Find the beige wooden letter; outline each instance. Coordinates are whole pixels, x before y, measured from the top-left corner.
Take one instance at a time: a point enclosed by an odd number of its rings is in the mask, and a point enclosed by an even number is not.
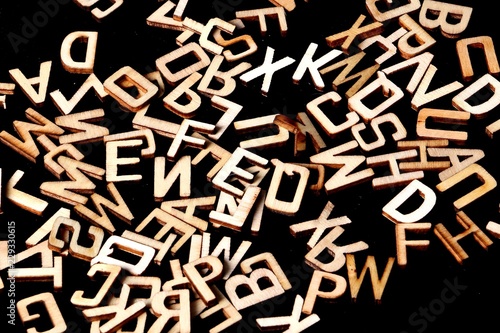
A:
[[[409,32],[401,37],[398,41],[398,48],[404,58],[408,59],[420,54],[435,44],[436,40],[429,34],[417,23],[407,14],[405,14],[399,17],[399,24]],[[413,46],[413,43],[410,42],[410,39],[417,41],[418,46]]]
[[[378,276],[377,265],[374,256],[368,256],[359,276],[358,275],[354,255],[350,254],[346,254],[346,263],[351,295],[351,299],[355,302],[367,271],[369,270],[373,291],[373,295],[377,303],[381,302],[382,295],[386,285],[394,263],[395,258],[389,257],[381,277]]]
[[[277,159],[272,159],[271,161],[275,168],[273,176],[267,194],[265,204],[267,208],[275,212],[286,215],[293,215],[297,213],[300,207],[310,173],[310,172],[307,168],[297,165],[282,162]],[[278,190],[281,183],[283,174],[285,174],[290,177],[298,174],[300,177],[292,202],[288,202],[277,199]]]
[[[477,37],[474,37],[462,39],[456,42],[456,47],[457,53],[460,63],[463,81],[469,81],[473,78],[474,74],[469,52],[469,47],[474,48],[479,48],[483,50],[489,74],[496,75],[500,73],[500,68],[493,43],[493,39],[489,36],[481,36]]]
[[[425,217],[434,207],[437,199],[436,195],[432,189],[418,180],[414,180],[409,184],[388,203],[383,207],[382,212],[383,215],[394,223],[413,223],[418,221]],[[402,213],[398,210],[404,202],[414,195],[417,191],[423,201],[419,207],[408,213]]]
[[[332,243],[345,231],[341,226],[335,226],[332,230],[319,241],[305,256],[305,261],[307,264],[315,269],[319,269],[329,273],[337,271],[344,266],[346,260],[345,253],[350,253],[364,250],[368,248],[368,244],[362,241],[343,246],[338,246]],[[332,258],[330,262],[321,261],[317,259],[322,252],[323,253],[326,249]]]
[[[42,107],[44,104],[46,96],[50,73],[51,69],[52,61],[47,61],[40,64],[39,77],[28,78],[22,73],[20,69],[13,69],[8,71],[13,81],[21,88],[24,93],[30,100],[34,106],[38,107]],[[38,92],[34,89],[38,86]]]
[[[126,110],[134,112],[140,111],[158,92],[159,88],[146,78],[129,66],[124,66],[113,74],[107,79],[105,81],[103,85],[106,92],[111,96]],[[139,92],[137,96],[133,96],[123,89],[125,85],[129,86],[130,85],[134,86]]]
[[[468,133],[464,131],[445,130],[441,129],[428,128],[426,124],[428,118],[432,119],[434,122],[464,125],[467,123],[471,116],[470,112],[424,108],[419,111],[417,121],[416,132],[418,136],[424,138],[445,139],[459,143],[465,143],[468,137]]]
[[[443,36],[450,38],[456,38],[466,29],[472,14],[473,8],[454,4],[431,0],[424,0],[419,16],[419,21],[421,25],[427,29],[433,30],[439,27]],[[456,23],[449,23],[448,16],[452,17],[460,20]],[[437,15],[437,18],[433,19],[429,18],[428,14],[429,12],[435,16]]]
[[[206,256],[183,265],[183,272],[193,287],[197,294],[203,301],[205,305],[210,306],[217,304],[217,298],[208,285],[209,283],[213,283],[221,278],[223,274],[223,264],[216,256]],[[208,269],[210,273],[208,275],[202,276],[199,269]]]
[[[354,111],[362,117],[365,122],[368,122],[386,110],[395,103],[401,99],[404,95],[403,91],[396,85],[386,77],[384,73],[379,71],[377,72],[378,78],[360,90],[348,100],[348,106],[351,111]],[[372,94],[381,91],[386,98],[383,102],[374,108],[371,109],[363,103],[363,99]]]
[[[470,112],[474,116],[477,118],[482,118],[487,116],[488,112],[497,107],[500,103],[500,82],[490,74],[486,74],[463,90],[452,99],[452,104],[457,110]],[[475,105],[471,105],[468,100],[480,91],[487,88],[494,94],[490,95],[482,96],[476,101],[481,103],[472,103]],[[486,97],[486,100],[482,99]]]
[[[62,333],[66,332],[67,326],[65,321],[52,293],[47,292],[28,297],[17,302],[17,308],[20,318],[24,325],[36,319],[40,318],[40,314],[34,314],[30,313],[28,307],[36,303],[43,303],[52,324],[53,325],[51,329],[41,332],[33,327],[26,330],[29,333]]]
[[[331,102],[332,106],[335,107],[338,105],[342,98],[337,92],[331,91],[320,96],[309,102],[306,106],[307,111],[319,124],[323,130],[327,133],[330,138],[334,138],[341,132],[351,127],[355,124],[359,122],[360,118],[356,112],[347,112],[346,117],[346,121],[340,124],[334,124],[325,113],[319,106],[327,102]]]
[[[480,197],[486,194],[495,188],[497,184],[497,182],[494,177],[489,174],[482,166],[474,163],[438,184],[436,187],[440,192],[444,192],[465,179],[470,176],[475,175],[483,184],[455,201],[453,204],[456,210],[460,210]]]
[[[396,242],[397,262],[399,266],[403,268],[406,267],[408,259],[407,258],[407,252],[406,248],[409,247],[414,248],[420,250],[424,250],[428,248],[430,241],[428,240],[406,240],[406,231],[410,231],[416,233],[426,233],[432,228],[432,224],[428,222],[421,222],[419,223],[412,223],[408,224],[402,223],[397,223],[395,227]]]
[[[456,221],[466,230],[453,237],[442,223],[437,224],[434,229],[436,236],[440,239],[447,249],[461,265],[469,256],[458,242],[463,238],[472,234],[474,240],[484,249],[487,250],[489,246],[493,244],[493,243],[481,229],[462,211],[456,213]]]
[[[262,130],[268,128],[270,133],[272,127],[278,127],[278,133],[273,135],[261,136],[261,132],[258,133],[259,137],[243,141],[240,142],[240,147],[244,149],[259,148],[279,147],[285,145],[289,137],[289,132],[285,129],[274,124],[274,121],[277,115],[269,115],[261,117],[234,122],[234,126],[237,133],[245,133],[257,130]]]
[[[61,46],[60,55],[63,68],[70,73],[87,74],[93,73],[98,33],[95,31],[76,31],[67,35],[63,41]],[[86,43],[85,57],[83,61],[75,61],[71,54],[71,47],[75,41]]]
[[[192,42],[173,51],[161,57],[156,60],[156,66],[157,68],[165,78],[169,84],[173,85],[180,80],[191,75],[193,73],[198,71],[203,68],[207,67],[210,63],[210,59],[208,56],[199,44]],[[185,68],[174,73],[167,67],[169,63],[191,53],[199,60],[196,63],[192,64]]]
[[[355,138],[361,148],[365,151],[370,151],[381,147],[385,145],[386,141],[384,135],[380,129],[380,125],[386,123],[391,123],[395,131],[392,135],[393,141],[398,141],[406,138],[407,132],[404,126],[401,122],[399,118],[393,113],[388,113],[374,118],[369,122],[372,128],[376,138],[376,140],[370,143],[366,143],[364,139],[361,137],[360,132],[366,128],[366,125],[363,123],[359,123],[351,127],[352,136]]]
[[[114,235],[109,237],[103,245],[98,255],[91,260],[91,265],[98,263],[110,264],[119,266],[134,275],[140,275],[146,269],[153,258],[156,251],[151,247]],[[114,251],[113,245],[118,249],[137,256],[141,258],[135,265],[110,257],[110,256]]]
[[[323,272],[319,270],[315,270],[312,277],[310,282],[305,300],[302,309],[302,313],[307,315],[311,315],[313,311],[317,296],[318,297],[328,300],[333,300],[338,298],[342,296],[345,292],[347,288],[347,283],[344,277],[333,273]],[[324,280],[328,280],[331,284],[335,284],[333,290],[327,291],[321,291],[320,287],[323,281]]]

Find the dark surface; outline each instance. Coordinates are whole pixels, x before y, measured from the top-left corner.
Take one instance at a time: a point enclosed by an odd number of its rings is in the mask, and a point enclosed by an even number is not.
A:
[[[486,252],[469,237],[461,243],[470,257],[462,266],[458,264],[432,232],[426,236],[431,242],[427,251],[408,250],[409,264],[404,270],[394,264],[381,304],[375,304],[367,276],[356,303],[351,302],[349,290],[332,304],[317,300],[314,312],[322,318],[309,332],[447,332],[472,326],[476,332],[495,326],[499,308],[498,240],[488,234],[494,242]],[[77,30],[99,31],[99,35],[94,73],[102,82],[121,67],[130,66],[144,74],[154,69],[156,59],[176,48],[175,39],[178,32],[147,26],[146,18],[162,4],[155,1],[127,1],[116,11],[100,23],[72,2],[61,3],[43,25],[40,2],[10,1],[0,4],[0,82],[11,82],[8,69],[20,68],[28,77],[37,76],[40,62],[52,60],[48,93],[60,88],[66,97],[72,96],[87,76],[65,72],[59,61],[60,44],[66,35]],[[245,257],[271,251],[290,279],[294,289],[280,297],[241,311],[243,322],[230,328],[228,332],[256,332],[255,318],[290,315],[296,294],[306,297],[312,271],[304,262],[307,238],[293,238],[288,229],[291,224],[317,218],[328,200],[335,205],[332,216],[347,216],[351,221],[342,237],[342,245],[361,240],[369,244],[369,249],[355,254],[359,273],[367,255],[375,255],[380,273],[389,257],[395,257],[394,224],[381,215],[382,207],[400,191],[402,187],[373,191],[369,181],[333,195],[316,195],[307,190],[298,215],[290,217],[265,211],[259,236],[251,236],[248,222],[240,233],[210,227],[213,245],[224,236],[231,236],[236,247],[245,239],[254,243]],[[296,59],[295,63],[275,73],[268,96],[260,95],[261,77],[252,81],[245,87],[240,82],[228,99],[244,106],[237,120],[278,113],[294,116],[305,111],[305,105],[319,95],[307,74],[298,85],[293,84],[291,77],[310,42],[318,43],[317,57],[329,51],[325,37],[348,29],[361,14],[367,16],[366,22],[372,22],[362,0],[352,1],[347,5],[334,5],[327,1],[311,0],[307,3],[297,0],[297,8],[286,15],[289,29],[286,38],[280,36],[276,21],[268,19],[268,36],[261,36],[256,22],[247,22],[245,32],[251,35],[259,46],[258,52],[244,60],[256,67],[261,64],[267,45],[275,49],[275,61],[287,56]],[[1,240],[7,240],[7,221],[15,221],[16,249],[18,253],[25,249],[24,241],[61,207],[72,207],[41,194],[38,188],[43,181],[56,180],[44,167],[41,154],[34,164],[0,143],[0,164],[3,187],[17,169],[25,172],[17,187],[50,203],[42,218],[11,205],[2,192]],[[63,262],[63,291],[54,294],[68,326],[68,332],[88,332],[90,326],[69,301],[74,290],[93,290],[97,284],[86,277],[90,263],[67,256]],[[117,187],[135,216],[131,227],[113,218],[118,235],[126,228],[131,230],[160,204],[153,199],[153,159],[142,159],[138,166],[124,171],[144,176],[140,183],[116,183]],[[216,16],[230,21],[235,11],[272,6],[268,1],[235,0],[201,1],[190,0],[185,15],[203,23]],[[431,31],[437,42],[429,51],[434,54],[433,64],[439,69],[429,89],[435,89],[455,80],[462,82],[455,46],[456,40],[443,37],[438,31]],[[472,119],[465,128],[470,136],[464,147],[483,149],[487,156],[478,162],[498,180],[496,157],[498,138],[490,139],[485,133],[485,127],[497,119],[495,107],[484,119]],[[444,223],[453,235],[460,232],[452,202],[479,184],[477,180],[468,180],[449,191],[438,194],[437,205],[424,220],[433,224]],[[73,112],[104,108],[110,132],[117,133],[132,130],[133,114],[119,110],[111,98],[101,102],[89,92]],[[475,8],[469,25],[461,37],[490,36],[497,42],[497,15],[490,4],[467,1],[455,2]],[[483,230],[488,222],[498,220],[498,188],[464,208],[465,213]],[[7,110],[0,110],[0,129],[13,133],[12,120],[25,120],[24,109],[34,107],[18,87],[14,95],[7,97]],[[306,153],[293,157],[293,136],[285,147],[255,151],[264,158],[278,158],[284,162],[307,162],[314,151],[309,141]],[[408,140],[415,139],[416,112],[410,108],[411,95],[406,96],[389,110],[400,118],[408,132]],[[217,195],[218,191],[205,181],[212,162],[193,167],[193,192],[196,196]],[[52,289],[51,282],[17,282],[15,301]],[[106,156],[103,143],[78,146],[86,156],[84,161],[104,168]],[[222,114],[211,107],[209,99],[203,96],[201,108],[194,119],[214,124]],[[218,144],[232,152],[248,136],[234,133],[230,127]],[[453,282],[466,287],[454,300],[439,309],[444,289]],[[180,123],[181,119],[163,108],[161,99],[155,99],[151,104],[152,115]],[[160,276],[163,283],[171,277],[167,257],[159,268],[153,264],[144,274]],[[383,128],[387,146],[365,154],[371,156],[396,151],[396,144],[390,139],[391,129]],[[45,105],[35,109],[49,119],[61,115],[47,94]],[[352,140],[349,130],[331,140],[317,127],[330,148]],[[204,332],[218,323],[213,319],[202,320],[195,318],[192,324],[193,332]],[[473,51],[475,80],[487,72],[480,52]],[[155,134],[157,146],[156,156],[165,156],[172,140]],[[452,110],[452,93],[425,106]],[[438,182],[437,173],[427,172],[423,182],[434,189]],[[370,46],[364,69],[383,51]],[[409,71],[393,79],[403,89],[411,76]],[[41,20],[36,30],[26,33],[25,22],[34,22],[35,17]],[[399,24],[395,21],[385,25],[384,37],[396,30]],[[186,263],[189,247],[189,243],[177,254],[182,263]],[[13,32],[24,39],[16,48],[9,39]],[[421,311],[434,306],[437,314],[424,319]],[[1,295],[3,314],[7,311],[4,306],[11,298],[5,289]],[[324,75],[326,91],[330,91],[334,74]],[[97,181],[97,193],[107,196],[104,181]],[[17,317],[14,332],[23,332],[34,324],[25,328]],[[403,61],[397,54],[380,68]],[[1,315],[1,326],[11,331],[7,316]],[[17,266],[22,267],[37,267],[38,261],[31,260]],[[40,332],[51,327],[41,320],[37,326]],[[89,224],[73,213],[71,217],[81,222],[84,229]],[[165,199],[177,200],[175,187]],[[344,97],[338,110],[346,110],[348,101]],[[272,176],[270,172],[261,186],[266,189]],[[338,87],[342,96],[351,83]],[[335,273],[348,278],[344,267]],[[387,169],[376,168],[376,175],[381,176]],[[0,274],[4,281],[8,273],[5,269]],[[418,12],[410,15],[418,21]],[[327,178],[335,172],[327,169]],[[216,284],[223,290],[223,280]]]

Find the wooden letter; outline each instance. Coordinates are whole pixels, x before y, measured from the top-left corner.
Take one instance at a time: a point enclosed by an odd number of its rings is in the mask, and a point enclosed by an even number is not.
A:
[[[452,104],[457,110],[470,112],[474,116],[477,118],[482,118],[487,116],[488,112],[497,107],[500,103],[500,82],[490,74],[486,74],[463,90],[452,99]],[[494,95],[487,94],[486,96],[482,95],[479,100],[475,99],[475,102],[481,102],[472,105],[468,102],[472,97],[480,91],[485,88],[489,89]],[[482,99],[486,97],[486,100]]]
[[[405,14],[409,14],[418,10],[421,7],[420,0],[409,0],[407,4],[401,5],[390,0],[367,0],[366,5],[367,9],[374,20],[381,22],[385,22]],[[381,12],[377,6],[377,2],[385,2],[391,9]]]
[[[59,138],[59,143],[64,144],[83,143],[99,141],[105,136],[109,134],[108,128],[101,126],[91,124],[90,122],[95,122],[103,119],[105,113],[103,109],[97,109],[88,111],[76,113],[70,115],[60,116],[55,118],[55,122],[57,125],[76,133],[61,135]]]
[[[468,137],[468,133],[464,131],[457,131],[438,129],[427,128],[426,122],[429,117],[435,122],[444,123],[466,125],[471,115],[469,112],[448,110],[432,109],[424,108],[419,111],[417,121],[416,132],[419,137],[426,138],[445,139],[459,143],[465,143]]]
[[[439,27],[444,37],[451,38],[456,38],[466,29],[472,14],[473,8],[454,4],[431,0],[425,0],[422,5],[419,17],[420,24],[427,29],[435,29]],[[460,20],[456,23],[450,23],[448,16],[452,17]],[[429,18],[428,12],[432,13],[435,17],[437,14],[437,18],[433,19]]]
[[[13,81],[18,84],[27,97],[28,97],[34,106],[38,107],[42,107],[44,103],[47,91],[52,62],[53,61],[47,61],[40,64],[40,69],[38,77],[28,78],[22,73],[20,69],[13,69],[8,71]],[[38,92],[36,92],[34,87],[38,87]]]
[[[474,74],[469,52],[469,47],[474,48],[479,48],[483,50],[489,74],[496,75],[500,73],[500,68],[493,44],[493,39],[489,36],[482,36],[478,37],[474,37],[462,39],[456,42],[456,47],[457,53],[460,63],[463,81],[469,81],[473,78]]]
[[[338,298],[342,296],[345,292],[347,288],[347,283],[344,277],[339,275],[321,271],[315,270],[311,279],[305,300],[302,309],[302,313],[307,315],[311,315],[315,304],[316,298],[318,297],[329,300],[333,300]],[[321,291],[320,287],[322,284],[323,280],[327,280],[334,285],[334,289],[329,291]]]
[[[406,267],[407,261],[407,253],[406,248],[409,247],[415,248],[420,250],[424,250],[428,248],[430,241],[428,240],[406,240],[406,230],[417,233],[426,233],[432,228],[432,224],[428,222],[422,222],[420,223],[412,223],[408,224],[402,223],[397,223],[395,227],[396,239],[397,262],[399,266],[403,268]]]
[[[405,14],[399,17],[399,24],[409,32],[401,37],[398,41],[398,48],[404,58],[407,59],[411,58],[423,52],[434,45],[437,41],[430,35],[417,23],[407,14]],[[411,46],[414,44],[410,42],[410,38],[411,39],[417,42],[418,46]]]
[[[40,318],[40,314],[33,314],[29,312],[28,307],[36,303],[43,303],[52,324],[53,325],[51,329],[41,332],[34,327],[27,329],[27,333],[62,333],[66,332],[67,326],[65,321],[52,293],[47,292],[28,297],[17,302],[17,309],[22,322],[25,326],[29,322]]]
[[[484,249],[487,250],[489,246],[493,244],[493,243],[481,229],[462,211],[456,213],[456,221],[466,230],[453,237],[442,223],[437,224],[434,229],[436,236],[440,239],[447,249],[460,264],[469,257],[465,250],[459,245],[458,241],[467,236],[472,235],[474,240]]]
[[[63,41],[61,46],[60,55],[63,68],[70,73],[87,74],[93,73],[98,33],[95,31],[76,31],[67,35]],[[75,61],[71,54],[71,47],[75,41],[86,43],[86,48],[84,61]]]

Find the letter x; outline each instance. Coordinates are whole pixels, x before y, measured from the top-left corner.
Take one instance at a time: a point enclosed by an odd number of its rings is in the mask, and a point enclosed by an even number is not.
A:
[[[244,74],[240,78],[245,85],[250,81],[264,74],[265,74],[262,86],[261,91],[263,95],[267,95],[274,72],[283,68],[295,62],[295,59],[288,57],[286,57],[278,61],[273,64],[272,62],[274,54],[274,49],[270,47],[267,47],[266,54],[262,65]]]

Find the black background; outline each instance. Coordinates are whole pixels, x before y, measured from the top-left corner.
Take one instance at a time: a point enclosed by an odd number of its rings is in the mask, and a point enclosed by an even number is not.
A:
[[[409,264],[404,270],[394,265],[380,305],[374,303],[369,282],[363,283],[357,303],[351,302],[349,290],[332,304],[317,299],[314,311],[322,319],[308,331],[363,332],[423,332],[450,331],[468,326],[478,330],[495,327],[498,309],[498,241],[488,233],[494,243],[486,252],[468,236],[462,243],[470,258],[460,266],[434,234],[429,232],[430,247],[422,252],[409,249]],[[59,58],[60,45],[66,35],[77,30],[99,32],[94,74],[102,81],[124,66],[131,66],[143,75],[154,69],[156,59],[177,48],[175,41],[178,32],[148,26],[145,19],[163,3],[155,1],[129,1],[101,22],[95,21],[90,14],[71,1],[62,2],[50,17],[39,14],[44,8],[35,1],[11,1],[0,4],[0,82],[12,82],[7,71],[18,67],[29,77],[37,76],[40,62],[52,61],[48,93],[58,89],[66,96],[71,96],[85,80],[86,75],[70,74],[62,68]],[[275,214],[266,209],[259,236],[251,236],[248,222],[240,233],[209,227],[214,245],[224,236],[231,236],[235,247],[244,239],[253,242],[245,257],[269,251],[274,255],[294,286],[281,297],[241,311],[243,322],[229,328],[229,332],[256,332],[255,317],[290,315],[296,293],[305,297],[312,272],[304,263],[307,237],[294,239],[288,230],[291,224],[317,218],[328,200],[335,205],[332,216],[348,216],[351,221],[342,237],[343,244],[360,241],[368,243],[369,249],[355,254],[359,270],[368,255],[375,255],[381,273],[389,257],[395,257],[394,224],[381,215],[383,208],[403,187],[373,191],[370,181],[332,195],[306,193],[299,212],[293,217]],[[261,37],[257,22],[246,22],[244,33],[250,34],[259,46],[258,52],[243,60],[257,67],[262,63],[267,45],[275,49],[275,61],[287,56],[296,59],[295,63],[275,73],[268,96],[260,94],[261,77],[244,86],[240,82],[228,99],[244,106],[236,121],[280,112],[293,118],[299,112],[304,112],[307,103],[320,95],[306,74],[298,86],[292,83],[292,75],[309,43],[318,43],[317,58],[329,51],[324,37],[349,29],[361,14],[367,16],[365,24],[372,21],[363,1],[358,0],[347,3],[312,0],[308,2],[297,0],[296,10],[287,13],[288,35],[282,38],[276,20],[268,20],[268,34]],[[22,210],[3,198],[0,219],[2,226],[0,240],[6,240],[8,220],[16,222],[16,251],[25,250],[24,241],[61,207],[72,207],[40,194],[39,187],[42,182],[56,179],[44,168],[42,153],[33,164],[4,145],[0,145],[0,163],[3,187],[17,169],[25,172],[17,187],[50,203],[42,217]],[[69,301],[74,290],[93,290],[97,285],[86,277],[90,263],[66,256],[63,262],[63,291],[54,294],[71,333],[88,332],[90,326]],[[119,234],[126,228],[132,230],[159,204],[153,197],[153,159],[142,159],[139,165],[123,172],[143,175],[142,182],[115,184],[135,216],[131,227],[111,217]],[[235,11],[273,6],[270,2],[262,0],[191,1],[187,5],[185,16],[203,23],[216,16],[226,20],[233,20]],[[461,78],[455,47],[456,39],[445,38],[437,31],[431,31],[437,43],[429,51],[434,54],[433,64],[438,68],[430,90],[457,80],[468,86]],[[483,149],[486,155],[479,163],[498,180],[496,157],[498,138],[489,139],[484,128],[497,119],[495,108],[483,119],[472,118],[464,128],[470,135],[464,147]],[[477,180],[469,179],[446,192],[438,194],[437,205],[424,220],[433,224],[442,223],[454,234],[460,232],[452,202],[479,184]],[[104,107],[110,132],[117,133],[132,130],[133,113],[122,111],[111,98],[101,101],[90,92],[76,107],[74,113]],[[453,3],[474,7],[471,21],[461,37],[490,36],[497,42],[497,16],[489,3],[468,1],[453,1]],[[440,299],[446,281],[455,281],[468,287],[432,321],[413,323],[408,320],[412,314]],[[465,213],[483,230],[488,222],[498,220],[498,190],[496,189],[464,208]],[[12,120],[25,120],[24,109],[34,106],[17,86],[14,96],[7,96],[7,110],[0,110],[0,129],[13,133]],[[254,151],[266,159],[277,158],[284,162],[307,162],[314,151],[309,141],[307,151],[297,157],[293,157],[293,135],[285,147]],[[407,128],[407,140],[416,139],[415,128],[417,114],[410,106],[411,96],[406,95],[391,108]],[[211,187],[205,176],[212,165],[210,161],[193,167],[193,196],[217,195],[218,191]],[[52,291],[52,283],[38,282],[27,283],[17,282],[15,300],[19,300],[44,291]],[[104,168],[106,156],[103,143],[78,146],[86,156],[84,161]],[[222,113],[211,107],[209,98],[202,96],[202,105],[194,119],[214,124]],[[218,143],[230,152],[249,136],[235,133],[230,127]],[[182,119],[163,108],[161,99],[155,99],[150,106],[152,115],[179,123]],[[22,36],[26,22],[37,23],[36,29],[15,49],[7,37],[13,33]],[[143,274],[160,276],[163,282],[171,278],[167,258],[160,267],[153,265]],[[390,139],[391,129],[382,127],[388,142],[385,146],[365,155],[372,156],[395,151],[396,144]],[[47,96],[44,106],[35,109],[49,119],[62,115]],[[480,52],[472,51],[475,80],[487,72]],[[204,332],[217,324],[216,320],[195,318],[192,325],[193,331]],[[330,148],[352,140],[349,130],[331,140],[317,127]],[[157,146],[155,156],[165,156],[172,140],[155,134]],[[451,99],[457,92],[429,103],[426,107],[452,109]],[[360,69],[370,66],[382,51],[371,46]],[[436,173],[426,172],[423,182],[433,189],[439,183]],[[408,72],[390,78],[403,89],[412,75]],[[325,91],[330,91],[335,74],[324,75]],[[383,35],[387,36],[398,28],[398,22],[387,23]],[[177,257],[185,264],[189,248],[188,242]],[[398,54],[380,67],[385,68],[404,59]],[[97,193],[107,196],[104,181],[97,181]],[[7,316],[1,315],[1,326],[11,330]],[[22,332],[34,324],[24,328],[17,317],[15,331]],[[344,95],[351,83],[339,86],[339,94]],[[338,110],[347,110],[347,100],[343,98]],[[293,191],[293,179],[285,188],[290,196]],[[177,200],[174,188],[165,199]],[[45,322],[38,321],[39,331],[49,328]],[[387,169],[377,167],[375,176],[381,176]],[[4,305],[9,300],[5,289],[1,295]],[[272,175],[271,171],[261,186],[266,188]],[[348,278],[344,267],[335,273]],[[73,211],[71,217],[88,226]],[[183,153],[195,154],[196,150],[188,147]],[[336,171],[327,168],[327,178]],[[418,11],[410,15],[418,22]],[[17,266],[36,265],[28,261]],[[4,270],[0,274],[4,280],[8,273]],[[200,214],[208,219],[208,210]],[[223,280],[216,284],[223,290]],[[0,314],[8,311],[3,306]]]

